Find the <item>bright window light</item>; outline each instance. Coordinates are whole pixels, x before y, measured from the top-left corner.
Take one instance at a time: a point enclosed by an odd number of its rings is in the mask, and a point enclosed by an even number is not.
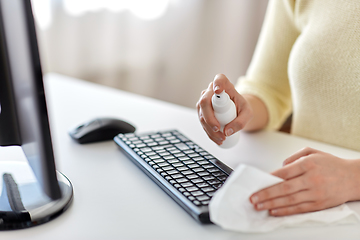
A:
[[[36,21],[38,26],[43,30],[47,28],[51,25],[52,20],[51,11],[51,0],[32,0],[32,6],[34,17]]]
[[[64,5],[64,9],[70,14],[76,16],[82,15],[87,12],[98,11],[104,9],[113,12],[129,11],[133,14],[141,19],[146,20],[151,20],[159,18],[165,13],[168,6],[170,0],[63,0]]]

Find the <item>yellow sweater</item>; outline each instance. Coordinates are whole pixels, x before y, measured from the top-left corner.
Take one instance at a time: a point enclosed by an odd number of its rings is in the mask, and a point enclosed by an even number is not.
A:
[[[246,75],[239,80],[236,88],[241,94],[250,93],[260,98],[265,103],[269,113],[269,122],[267,128],[274,129],[279,128],[291,112],[293,112],[292,134],[353,149],[360,150],[360,2],[352,0],[270,0],[264,23],[257,47]]]

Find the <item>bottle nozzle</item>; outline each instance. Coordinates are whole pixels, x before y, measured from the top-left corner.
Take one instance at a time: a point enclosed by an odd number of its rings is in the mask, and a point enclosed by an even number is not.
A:
[[[212,99],[212,103],[214,111],[220,112],[224,112],[228,110],[229,108],[229,104],[228,104],[231,100],[228,94],[224,91],[219,94],[214,94]]]

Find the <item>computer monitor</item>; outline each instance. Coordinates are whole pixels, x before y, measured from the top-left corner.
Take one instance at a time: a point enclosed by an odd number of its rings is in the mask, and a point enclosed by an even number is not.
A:
[[[38,49],[35,27],[30,0],[0,0],[0,103],[1,107],[0,118],[0,146],[20,146],[27,160],[27,167],[21,166],[17,163],[5,162],[0,161],[0,170],[2,181],[2,189],[0,197],[0,230],[15,229],[33,226],[49,221],[60,214],[70,205],[73,194],[72,186],[69,180],[56,170],[50,132],[40,60]],[[28,175],[28,182],[24,181],[24,175]]]

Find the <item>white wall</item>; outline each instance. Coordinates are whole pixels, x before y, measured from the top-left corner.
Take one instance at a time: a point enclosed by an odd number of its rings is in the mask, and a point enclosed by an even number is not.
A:
[[[152,20],[144,20],[127,11],[114,12],[105,10],[90,12],[78,16],[74,16],[65,11],[63,5],[63,0],[51,0],[51,24],[39,32],[40,49],[45,72],[56,72],[99,83],[191,107],[195,107],[201,91],[206,88],[209,83],[217,73],[224,73],[234,82],[245,73],[252,55],[262,23],[268,0],[171,0],[163,16]]]

